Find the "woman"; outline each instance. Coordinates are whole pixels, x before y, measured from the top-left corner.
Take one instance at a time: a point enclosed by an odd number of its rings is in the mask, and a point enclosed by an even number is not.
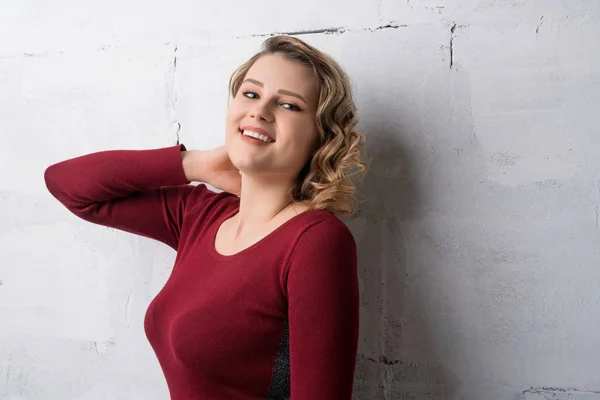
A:
[[[338,216],[353,215],[355,186],[350,179],[350,171],[364,172],[367,166],[359,159],[364,137],[353,130],[358,120],[347,76],[330,57],[296,38],[280,36],[265,40],[263,50],[237,69],[231,77],[226,129],[226,145],[209,151],[187,150],[183,144],[151,150],[113,150],[89,154],[52,165],[44,172],[48,190],[73,213],[88,221],[162,241],[178,252],[169,280],[150,304],[145,316],[145,332],[160,362],[173,400],[224,399],[351,399],[358,341],[359,305],[356,247],[352,235]],[[218,194],[208,189],[204,182],[224,191]]]

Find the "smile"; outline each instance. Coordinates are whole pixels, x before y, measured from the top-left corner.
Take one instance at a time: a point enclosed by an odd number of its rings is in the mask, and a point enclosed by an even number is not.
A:
[[[253,142],[273,143],[274,141],[269,137],[265,135],[255,132],[251,130],[240,130],[240,133],[244,139],[250,140]]]

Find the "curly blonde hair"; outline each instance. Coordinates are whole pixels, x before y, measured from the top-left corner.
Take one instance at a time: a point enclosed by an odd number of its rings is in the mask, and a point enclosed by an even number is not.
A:
[[[261,50],[233,72],[229,82],[229,95],[235,97],[249,69],[263,55],[278,53],[290,60],[301,64],[312,70],[317,80],[318,100],[316,119],[319,135],[319,144],[312,156],[300,172],[296,180],[290,189],[290,194],[295,201],[307,204],[310,209],[323,209],[342,217],[349,217],[355,215],[357,208],[356,193],[358,185],[367,169],[367,164],[360,159],[365,140],[364,135],[354,130],[358,122],[357,109],[353,99],[349,78],[336,61],[329,56],[299,39],[289,36],[281,35],[271,37],[264,41]]]

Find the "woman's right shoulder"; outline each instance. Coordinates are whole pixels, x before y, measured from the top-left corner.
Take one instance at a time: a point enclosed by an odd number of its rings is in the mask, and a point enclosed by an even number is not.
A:
[[[198,183],[192,190],[186,203],[186,207],[185,214],[190,215],[198,212],[202,210],[207,211],[223,212],[233,206],[235,202],[239,199],[236,195],[226,192],[218,192],[211,189],[204,183]]]

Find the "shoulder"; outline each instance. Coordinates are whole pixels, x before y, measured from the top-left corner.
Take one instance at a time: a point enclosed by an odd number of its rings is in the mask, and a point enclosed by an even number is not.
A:
[[[290,290],[290,284],[297,289],[299,284],[310,286],[316,290],[320,287],[329,289],[336,285],[343,285],[348,282],[353,283],[357,275],[357,250],[355,241],[350,230],[342,220],[330,213],[318,211],[312,211],[306,216],[302,231],[298,235],[296,240],[290,251],[284,270],[284,277],[286,284],[286,290]]]
[[[219,205],[227,208],[227,206],[232,204],[239,199],[238,197],[230,193],[224,192],[218,192],[211,190],[205,183],[198,183],[192,190],[189,196],[186,206],[186,214],[191,214],[201,209],[205,210],[213,208]],[[226,211],[224,209],[220,211]]]
[[[300,232],[299,239],[307,237],[320,237],[320,238],[340,235],[344,237],[352,237],[352,234],[350,230],[344,222],[333,214],[327,211],[321,210],[315,210],[313,211],[308,211],[305,221]]]
[[[315,210],[313,211],[308,211],[296,231],[296,239],[291,254],[291,258],[298,257],[308,254],[315,256],[321,255],[325,252],[334,255],[341,252],[356,252],[356,244],[351,231],[343,221],[331,213],[323,210]]]

